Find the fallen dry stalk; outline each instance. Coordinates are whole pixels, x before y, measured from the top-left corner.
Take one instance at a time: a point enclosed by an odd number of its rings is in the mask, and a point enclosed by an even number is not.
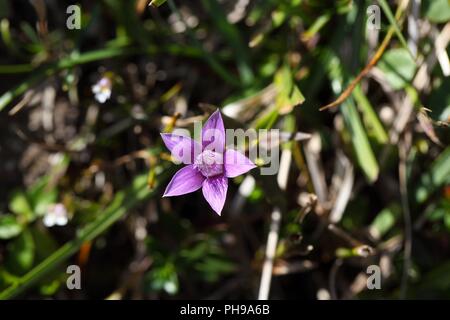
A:
[[[320,108],[319,111],[321,111],[335,107],[343,103],[350,95],[354,89],[358,84],[370,71],[379,61],[391,40],[395,30],[393,26],[391,26],[388,31],[380,46],[377,50],[372,58],[369,62],[364,68],[348,86],[341,94],[336,100]],[[409,1],[403,1],[399,6],[395,15],[395,19],[398,21],[403,20],[400,17],[404,9],[407,5]]]

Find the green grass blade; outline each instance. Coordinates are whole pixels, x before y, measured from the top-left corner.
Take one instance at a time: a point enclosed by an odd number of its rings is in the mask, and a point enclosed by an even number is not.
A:
[[[445,183],[450,183],[450,147],[447,147],[431,165],[428,171],[421,176],[419,184],[415,191],[415,195],[417,203],[423,203],[436,191]]]
[[[362,113],[363,117],[363,121],[367,129],[379,144],[384,144],[388,142],[388,136],[382,124],[367,97],[364,93],[359,85],[353,90],[353,96],[358,106]]]
[[[143,174],[135,178],[132,184],[129,188],[122,192],[117,193],[113,201],[101,214],[98,219],[85,227],[78,232],[76,238],[68,242],[22,277],[14,284],[0,293],[0,300],[11,299],[23,292],[34,284],[67,259],[78,251],[82,244],[95,238],[106,230],[128,212],[132,208],[143,201],[156,194],[157,188],[150,190],[147,185],[147,175]],[[168,175],[168,170],[158,175],[158,182],[160,183],[166,179]]]
[[[246,45],[245,45],[237,28],[228,21],[223,9],[219,5],[216,0],[202,0],[202,3],[206,10],[211,16],[218,30],[228,42],[234,52],[234,54],[242,81],[246,84],[251,83],[254,79],[253,71],[250,66],[248,51]]]
[[[368,181],[372,184],[378,178],[379,172],[379,167],[372,149],[370,143],[359,115],[352,99],[348,98],[342,105],[340,109],[341,113],[343,116],[345,124],[351,135],[353,148],[357,159],[358,164],[364,173]]]
[[[408,52],[414,60],[414,56],[410,50],[408,45],[404,37],[392,12],[386,0],[378,0],[379,3],[390,24],[400,41],[402,45]]]

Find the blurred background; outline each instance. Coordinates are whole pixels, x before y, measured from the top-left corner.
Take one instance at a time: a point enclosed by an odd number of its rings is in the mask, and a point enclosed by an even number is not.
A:
[[[446,0],[375,1],[263,0],[152,0],[102,0],[96,1],[0,0],[0,299],[200,299],[415,299],[450,298],[450,153],[448,127],[450,116],[450,65],[448,55],[450,36],[450,3]],[[166,185],[179,166],[173,163],[159,135],[179,127],[192,130],[194,121],[204,121],[217,107],[222,111],[226,128],[280,129],[284,136],[280,146],[280,169],[276,175],[261,176],[259,169],[231,180],[222,217],[216,215],[199,192],[173,198],[161,198]],[[81,290],[67,288],[68,266],[78,265],[81,276]]]

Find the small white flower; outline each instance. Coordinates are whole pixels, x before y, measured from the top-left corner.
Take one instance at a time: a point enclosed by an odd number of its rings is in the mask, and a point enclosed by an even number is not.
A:
[[[59,226],[63,226],[67,224],[68,222],[68,214],[66,209],[64,205],[60,203],[55,204],[49,205],[48,209],[43,219],[43,222],[46,227],[52,227],[56,225]]]
[[[110,78],[106,77],[102,77],[96,84],[91,87],[92,91],[95,96],[95,99],[100,103],[104,103],[111,97],[112,87],[112,83]]]

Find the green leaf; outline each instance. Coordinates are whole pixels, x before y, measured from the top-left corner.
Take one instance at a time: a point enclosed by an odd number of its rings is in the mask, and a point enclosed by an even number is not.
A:
[[[31,269],[33,265],[35,253],[35,248],[33,238],[29,230],[24,230],[14,241],[9,244],[7,248],[8,253],[5,264],[9,272],[10,272],[16,275],[22,275]]]
[[[179,289],[178,277],[175,266],[171,262],[167,262],[167,263],[159,267],[154,267],[148,274],[150,285],[151,290],[155,291],[159,291],[164,290],[167,294],[173,295],[177,293]]]
[[[344,119],[345,127],[349,132],[353,149],[357,159],[357,163],[364,173],[368,181],[372,184],[378,177],[379,171],[379,167],[365,130],[358,112],[355,106],[352,95],[341,104],[340,111]],[[337,56],[332,52],[324,51],[323,60],[328,69],[329,76],[332,81],[332,88],[335,94],[340,94],[343,86],[343,72],[341,63]]]
[[[375,218],[372,223],[370,227],[371,233],[376,235],[376,236],[381,238],[383,236],[393,227],[397,219],[401,213],[401,208],[398,204],[394,204],[382,210]]]
[[[386,0],[378,0],[380,5],[381,6],[384,13],[388,19],[391,25],[391,28],[394,28],[394,30],[402,45],[404,49],[412,60],[413,56],[405,39],[389,6]]]
[[[353,90],[353,96],[358,106],[362,113],[363,117],[363,121],[368,132],[379,144],[383,144],[387,143],[388,139],[388,135],[383,126],[366,95],[364,93],[359,85]]]
[[[423,4],[425,11],[425,15],[431,22],[438,23],[444,23],[450,20],[450,2],[447,0],[425,0]]]
[[[279,27],[285,21],[286,17],[286,13],[284,11],[278,10],[276,10],[272,12],[271,19],[272,17],[272,22],[275,28]]]
[[[286,114],[292,111],[293,108],[303,103],[305,99],[303,95],[295,83],[292,75],[291,70],[287,64],[284,64],[278,71],[275,75],[274,80],[274,84],[277,90],[278,94],[276,98],[276,106],[278,110],[281,114]]]
[[[422,174],[419,184],[415,191],[415,195],[417,203],[422,203],[426,201],[430,195],[440,188],[445,182],[450,183],[450,147],[447,147],[431,165],[428,171]]]
[[[392,49],[386,52],[378,64],[379,67],[384,73],[388,82],[394,90],[398,90],[403,88],[407,86],[412,80],[415,74],[416,70],[416,65],[414,61],[409,54],[407,50],[400,48],[395,48],[397,49]]]
[[[354,151],[356,155],[357,161],[360,167],[363,171],[368,181],[372,184],[378,177],[379,171],[379,167],[365,131],[358,113],[351,97],[342,104],[340,110],[343,116],[346,127],[349,131],[352,138],[351,142],[352,142]]]
[[[34,211],[37,216],[43,216],[47,211],[48,206],[51,204],[55,203],[57,200],[58,195],[56,190],[50,190],[50,191],[43,193],[39,194],[39,196],[34,199]]]
[[[35,244],[35,250],[36,262],[39,263],[50,255],[58,249],[58,244],[49,233],[47,228],[32,228],[31,231]]]
[[[111,226],[115,222],[127,213],[133,207],[144,200],[155,194],[159,185],[168,178],[170,170],[163,170],[163,167],[157,167],[157,183],[154,189],[149,189],[147,185],[147,174],[140,175],[134,179],[132,185],[123,191],[117,193],[114,199],[107,208],[103,210],[96,220],[79,230],[76,237],[62,246],[34,268],[27,273],[12,285],[0,293],[0,300],[14,297],[40,280],[51,271],[72,255],[77,252],[84,242],[92,240]]]
[[[168,0],[152,0],[150,3],[151,6],[159,7],[160,6],[166,2]]]
[[[53,280],[48,282],[41,285],[39,289],[40,293],[45,296],[49,296],[54,295],[61,286],[61,282],[59,279],[55,279]]]
[[[0,239],[9,239],[19,235],[22,230],[22,225],[18,223],[15,217],[11,215],[2,215],[4,216],[0,216]]]
[[[256,130],[261,129],[270,129],[275,123],[278,120],[279,114],[278,110],[274,108],[274,109],[264,112],[256,118],[253,124],[252,125]]]
[[[24,193],[20,191],[14,193],[9,204],[10,210],[19,216],[25,217],[25,219],[30,220],[33,218],[34,214],[31,206],[28,200],[28,199]]]

